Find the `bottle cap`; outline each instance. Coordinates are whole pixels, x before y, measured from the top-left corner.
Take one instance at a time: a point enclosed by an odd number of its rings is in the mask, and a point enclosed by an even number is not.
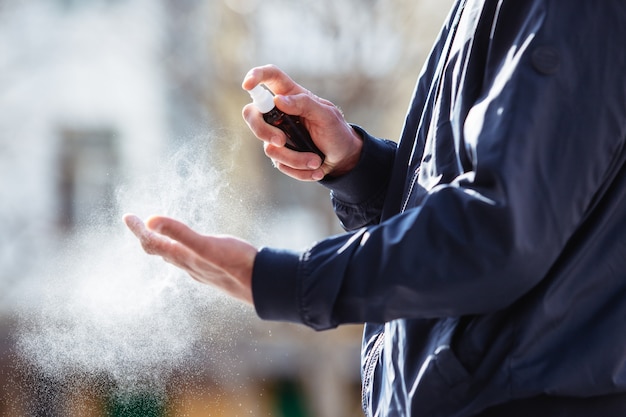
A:
[[[261,113],[267,113],[272,110],[275,106],[272,93],[261,85],[258,85],[248,91],[253,100],[253,103]]]

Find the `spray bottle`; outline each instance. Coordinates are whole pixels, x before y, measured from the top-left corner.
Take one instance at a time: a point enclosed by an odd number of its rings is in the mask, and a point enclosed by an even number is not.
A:
[[[253,100],[253,103],[262,114],[265,121],[270,124],[282,130],[285,134],[287,138],[286,147],[293,150],[301,152],[313,152],[320,156],[324,160],[325,156],[314,143],[308,131],[299,116],[289,115],[276,108],[273,99],[273,93],[262,85],[258,85],[248,91]]]

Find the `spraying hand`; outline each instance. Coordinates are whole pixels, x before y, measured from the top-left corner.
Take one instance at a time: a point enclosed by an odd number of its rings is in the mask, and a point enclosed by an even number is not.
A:
[[[274,102],[277,108],[287,114],[300,117],[314,142],[325,156],[324,160],[318,155],[312,152],[297,152],[285,146],[287,139],[284,133],[279,129],[266,123],[258,109],[252,104],[245,105],[242,116],[254,134],[264,142],[265,154],[272,160],[275,167],[288,176],[304,181],[319,181],[327,175],[339,176],[350,171],[358,162],[362,147],[362,140],[356,132],[345,120],[341,111],[331,102],[316,96],[296,83],[277,67],[271,65],[250,69],[244,80],[242,86],[245,90],[249,90],[262,83],[266,85],[275,93]]]
[[[202,283],[214,285],[230,295],[248,303],[253,304],[251,285],[252,270],[257,251],[254,246],[240,239],[225,235],[215,236],[199,234],[181,222],[170,218],[158,216],[150,217],[145,223],[137,216],[130,214],[126,214],[123,219],[127,226],[137,237],[146,253],[161,256],[166,261],[184,270],[193,278]]]

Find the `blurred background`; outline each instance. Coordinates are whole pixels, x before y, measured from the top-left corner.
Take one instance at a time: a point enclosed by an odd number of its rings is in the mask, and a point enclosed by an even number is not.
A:
[[[287,71],[297,82],[341,107],[349,121],[363,126],[373,135],[396,140],[420,69],[451,4],[451,0],[67,0],[0,0],[0,416],[222,416],[329,417],[361,415],[359,370],[360,326],[355,324],[320,333],[294,324],[261,322],[252,309],[226,299],[144,254],[119,220],[124,212],[173,215],[203,232],[236,234],[257,244],[302,249],[314,241],[342,231],[330,208],[328,192],[318,185],[297,183],[274,170],[241,118],[241,108],[251,99],[239,86],[250,67],[272,63]]]

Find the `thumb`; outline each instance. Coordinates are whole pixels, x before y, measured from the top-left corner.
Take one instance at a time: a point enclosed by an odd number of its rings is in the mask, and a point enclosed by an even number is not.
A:
[[[343,114],[340,109],[331,102],[325,99],[320,98],[309,92],[286,95],[276,95],[274,98],[276,106],[282,111],[287,114],[301,117],[310,121],[319,122],[334,120],[333,118],[343,120]]]
[[[277,107],[282,111],[287,114],[308,118],[314,110],[316,104],[308,94],[302,93],[301,94],[283,95],[276,95],[274,99]]]

